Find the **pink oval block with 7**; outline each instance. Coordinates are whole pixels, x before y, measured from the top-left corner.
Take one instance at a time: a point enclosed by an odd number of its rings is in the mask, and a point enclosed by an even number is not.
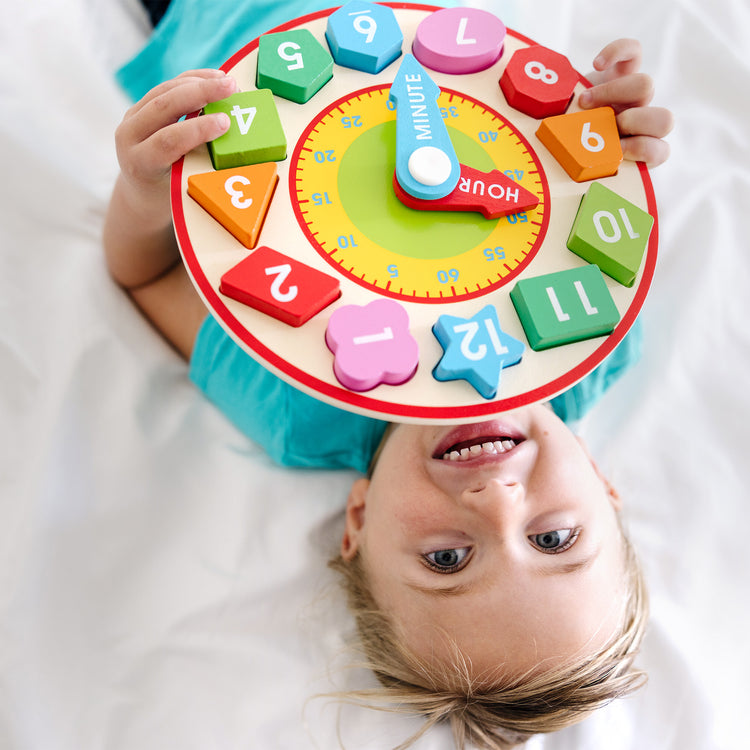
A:
[[[465,74],[478,72],[492,66],[502,55],[506,33],[506,27],[499,18],[484,10],[465,8],[445,8],[435,12],[422,21],[418,27],[412,48],[413,53],[422,65],[437,71],[452,74]]]
[[[347,305],[340,307],[332,314],[327,327],[325,338],[327,346],[334,354],[334,373],[339,382],[348,389],[355,391],[370,390],[381,384],[398,385],[407,381],[415,374],[418,363],[418,346],[416,340],[410,335],[408,314],[401,304],[389,299],[378,299],[364,306],[356,305]]]

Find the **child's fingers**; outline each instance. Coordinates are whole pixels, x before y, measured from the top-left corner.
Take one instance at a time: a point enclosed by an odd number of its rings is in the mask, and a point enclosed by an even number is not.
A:
[[[619,133],[623,136],[648,136],[658,138],[664,138],[672,131],[674,124],[674,117],[672,112],[666,108],[656,107],[640,107],[626,110],[616,116]]]
[[[626,110],[617,116],[618,128],[622,136],[621,141],[624,158],[634,161],[642,161],[652,168],[657,166],[666,161],[670,153],[669,144],[662,139],[670,133],[674,124],[674,117],[670,110],[658,107],[645,107]]]
[[[153,99],[166,93],[175,87],[183,85],[189,79],[221,79],[226,78],[226,74],[222,70],[206,68],[208,69],[198,69],[184,72],[172,79],[166,81],[154,87],[129,109],[128,115],[133,115],[138,112]]]
[[[134,148],[130,164],[129,177],[142,182],[154,181],[163,177],[177,160],[195,148],[224,134],[230,127],[229,116],[223,113],[188,118],[162,128]]]
[[[165,85],[161,92],[152,97],[133,117],[129,118],[125,140],[133,144],[144,141],[159,130],[177,122],[184,116],[199,110],[208,103],[222,99],[237,91],[237,85],[232,77],[224,76],[220,77],[202,78],[187,77],[173,80],[170,85]]]
[[[603,106],[610,106],[618,112],[631,107],[642,107],[646,105],[654,98],[654,84],[650,76],[642,73],[635,73],[597,85],[582,92],[579,97],[579,106],[586,109]]]
[[[631,161],[636,161],[645,162],[650,169],[660,165],[668,159],[670,152],[670,146],[666,141],[648,136],[632,136],[630,137],[622,138],[621,142],[624,158]]]
[[[640,68],[642,57],[641,43],[634,39],[618,39],[604,47],[594,60],[593,64],[596,71],[605,74],[605,81],[614,77],[619,77],[636,73]]]

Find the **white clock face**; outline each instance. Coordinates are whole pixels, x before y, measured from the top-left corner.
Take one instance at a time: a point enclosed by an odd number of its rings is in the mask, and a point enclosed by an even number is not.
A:
[[[187,194],[189,177],[215,171],[206,148],[195,149],[173,168],[173,215],[183,257],[195,283],[212,312],[239,345],[281,377],[317,397],[347,409],[390,420],[444,423],[477,419],[555,396],[588,374],[616,347],[636,318],[646,294],[655,265],[657,233],[654,227],[631,286],[604,275],[605,292],[614,305],[617,318],[610,333],[547,348],[536,348],[510,294],[518,282],[589,265],[566,246],[581,203],[591,184],[574,180],[537,136],[541,120],[511,107],[498,81],[515,53],[534,44],[508,29],[500,57],[479,72],[456,74],[423,67],[440,92],[435,105],[460,164],[475,170],[461,174],[464,199],[513,194],[516,185],[533,198],[533,207],[489,219],[479,211],[438,210],[403,198],[394,187],[398,112],[388,94],[402,62],[411,51],[432,43],[422,31],[438,9],[393,7],[403,39],[401,56],[374,74],[334,64],[331,77],[304,104],[273,96],[287,144],[287,157],[275,163],[279,179],[254,249],[248,248]],[[399,377],[358,386],[338,365],[327,331],[333,314],[345,307],[359,320],[358,309],[385,298],[406,311],[408,335],[416,345],[414,366]],[[290,292],[296,263],[337,281],[341,294],[299,324],[286,322],[223,293],[221,278],[263,246],[281,254],[289,263],[274,260],[262,274],[278,293]],[[656,208],[646,167],[624,161],[615,174],[595,181],[655,218]],[[488,356],[467,379],[446,366],[446,340],[439,337],[449,320],[458,328],[456,346],[470,358],[486,351]],[[224,65],[246,91],[256,90],[259,44],[255,39]],[[387,318],[353,325],[351,338],[382,349],[382,361],[390,359]],[[308,31],[325,49],[330,10],[291,21],[275,33]],[[571,302],[554,290],[545,297],[557,319],[570,313]],[[627,220],[613,209],[614,223],[597,218],[605,238],[618,230],[627,235]],[[472,39],[470,15],[468,25],[457,16],[456,39]],[[505,352],[520,342],[523,356],[511,365]],[[495,366],[499,382],[492,389],[477,387],[476,378],[493,380]],[[550,72],[540,63],[530,73],[539,80]],[[434,63],[442,51],[436,43],[425,58]],[[220,170],[224,185],[233,175],[232,168]],[[369,35],[373,28],[359,20],[361,36]],[[241,182],[234,182],[234,197],[242,202]],[[576,94],[588,84],[578,76]],[[582,310],[597,308],[588,297]],[[573,102],[566,112],[578,111]]]

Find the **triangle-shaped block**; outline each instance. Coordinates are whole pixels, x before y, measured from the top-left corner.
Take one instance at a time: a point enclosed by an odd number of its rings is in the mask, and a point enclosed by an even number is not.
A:
[[[193,175],[188,178],[188,194],[195,200],[224,227],[235,236],[240,243],[251,250],[256,246],[278,179],[277,167],[274,162],[259,164]]]

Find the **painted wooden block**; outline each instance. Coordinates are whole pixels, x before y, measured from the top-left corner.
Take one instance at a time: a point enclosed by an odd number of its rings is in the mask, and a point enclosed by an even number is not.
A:
[[[533,45],[529,47],[519,49],[513,54],[500,79],[500,86],[510,106],[530,116],[538,119],[563,114],[571,101],[575,87],[579,79],[578,75],[566,57],[541,45]]]
[[[293,29],[289,31],[262,35],[259,42],[256,85],[260,88],[270,89],[277,96],[302,104],[306,102],[333,77],[333,58],[308,29]]]
[[[271,91],[267,89],[240,92],[220,101],[207,104],[204,108],[205,114],[223,112],[230,116],[230,128],[226,133],[209,143],[208,147],[214,169],[224,169],[272,161],[280,161],[286,158],[287,143],[281,122]]]
[[[262,245],[221,277],[220,292],[229,297],[294,327],[300,326],[340,296],[339,280],[292,258]]]
[[[503,216],[533,209],[539,204],[539,198],[506,175],[498,170],[485,173],[465,165],[460,165],[461,172],[458,185],[449,195],[441,199],[431,200],[422,200],[415,198],[402,189],[394,175],[394,192],[403,204],[416,210],[449,211],[473,211],[481,213],[488,219],[495,219]]]
[[[494,64],[502,55],[506,34],[506,28],[502,21],[493,14],[483,10],[467,8],[447,8],[436,11],[425,18],[418,26],[412,48],[413,53],[424,66],[441,72],[453,74],[466,74],[482,71]]]
[[[374,3],[361,0],[352,0],[329,16],[326,31],[326,38],[334,61],[341,66],[373,74],[378,73],[400,56],[403,42],[403,34],[393,12],[390,8]]]
[[[412,54],[406,54],[390,90],[390,98],[396,103],[396,175],[400,185],[410,196],[426,200],[443,198],[457,186],[460,174],[460,166],[437,102],[441,91]]]
[[[192,175],[188,179],[188,194],[229,231],[246,247],[251,249],[255,246],[278,181],[276,162]]]
[[[588,262],[596,264],[605,273],[627,287],[632,286],[642,262],[654,221],[651,215],[600,183],[596,182],[591,185],[582,199],[567,242],[568,248]]]
[[[409,319],[405,308],[394,300],[382,298],[365,305],[345,305],[336,309],[329,320],[325,337],[327,346],[334,354],[334,373],[338,381],[345,387],[354,391],[370,390],[381,384],[398,385],[406,382],[415,374],[418,364],[418,344],[409,331]]]
[[[501,330],[496,309],[493,305],[487,305],[469,319],[448,315],[441,315],[431,329],[444,351],[443,355],[433,371],[433,376],[437,381],[465,380],[473,386],[484,399],[493,399],[499,390],[502,370],[521,361],[525,347],[523,343]]]
[[[532,349],[538,351],[611,333],[621,318],[600,270],[595,264],[521,280],[517,282],[510,295]]]
[[[536,134],[539,139],[553,155],[573,180],[579,182],[596,179],[616,174],[623,157],[614,111],[609,106],[595,109],[559,115],[543,119]]]

